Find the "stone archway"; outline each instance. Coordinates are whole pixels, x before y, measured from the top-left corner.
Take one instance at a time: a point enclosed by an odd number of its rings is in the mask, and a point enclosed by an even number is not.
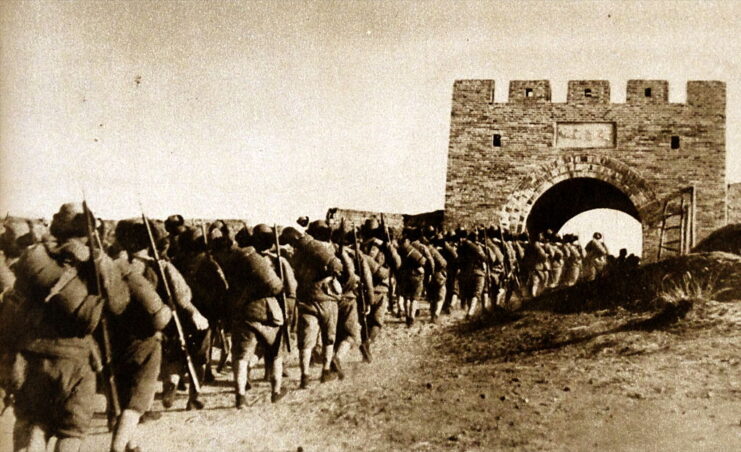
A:
[[[526,228],[528,218],[537,200],[554,186],[570,179],[593,179],[608,184],[626,196],[635,209],[635,213],[627,212],[637,218],[641,218],[643,210],[656,202],[656,196],[645,179],[623,162],[609,157],[594,155],[586,153],[578,153],[559,157],[549,164],[541,167],[520,183],[512,195],[508,197],[500,213],[501,222],[504,227],[514,232],[523,232]],[[631,209],[625,207],[626,212]]]

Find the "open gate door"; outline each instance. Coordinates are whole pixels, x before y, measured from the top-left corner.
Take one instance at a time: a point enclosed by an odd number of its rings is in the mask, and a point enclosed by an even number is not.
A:
[[[696,203],[694,186],[689,186],[664,198],[662,205],[660,224],[660,234],[657,260],[673,255],[681,255],[688,254],[695,244],[695,211]]]

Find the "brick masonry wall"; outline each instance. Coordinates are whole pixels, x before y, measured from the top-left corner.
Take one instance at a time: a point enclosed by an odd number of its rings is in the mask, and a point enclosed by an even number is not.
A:
[[[697,196],[696,228],[698,241],[725,223],[726,208],[725,157],[725,83],[713,81],[691,81],[687,83],[687,103],[668,103],[668,82],[653,80],[632,80],[628,82],[627,102],[623,104],[604,102],[609,96],[609,84],[604,81],[574,81],[569,84],[569,102],[551,103],[549,81],[514,81],[510,83],[509,103],[500,103],[493,99],[494,80],[459,80],[454,83],[448,156],[445,216],[446,227],[501,221],[513,229],[522,228],[530,207],[540,194],[554,184],[570,177],[593,177],[612,183],[628,195],[639,211],[650,203],[688,185],[695,185]],[[615,147],[585,148],[559,148],[555,146],[556,125],[560,122],[591,123],[615,123]],[[649,259],[656,254],[658,231],[644,223],[644,257]],[[671,149],[671,136],[679,136],[680,149]],[[493,147],[493,134],[501,135],[501,147]],[[584,99],[584,88],[590,88],[595,97]]]
[[[404,227],[404,215],[396,213],[387,213],[349,209],[335,208],[331,208],[327,211],[326,220],[331,224],[336,224],[340,223],[342,219],[359,227],[363,225],[367,219],[375,218],[380,222],[381,215],[383,215],[384,220],[389,228],[400,229]]]
[[[741,223],[741,183],[728,184],[728,223]]]

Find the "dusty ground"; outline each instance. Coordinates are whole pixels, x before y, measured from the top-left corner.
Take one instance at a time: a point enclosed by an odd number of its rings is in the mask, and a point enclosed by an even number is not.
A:
[[[410,330],[394,320],[375,349],[375,362],[363,365],[357,352],[352,356],[347,379],[298,390],[298,370],[294,356],[288,369],[290,394],[278,405],[269,404],[269,385],[261,380],[247,395],[252,406],[239,412],[232,408],[233,398],[226,374],[206,390],[207,409],[199,412],[184,411],[185,395],[181,393],[174,409],[166,412],[160,421],[147,423],[141,426],[141,442],[146,451],[345,450],[629,450],[652,451],[705,450],[710,451],[741,450],[741,303],[712,303],[691,312],[689,318],[672,327],[651,331],[642,330],[633,320],[646,317],[619,310],[567,315],[528,311],[502,323],[479,325],[463,324],[458,314],[436,326],[428,323],[425,311],[420,322]],[[110,440],[102,415],[96,418],[94,432],[82,449],[86,451],[106,451]],[[7,414],[1,419],[3,444],[7,444],[12,415]],[[158,400],[154,408],[163,410]]]

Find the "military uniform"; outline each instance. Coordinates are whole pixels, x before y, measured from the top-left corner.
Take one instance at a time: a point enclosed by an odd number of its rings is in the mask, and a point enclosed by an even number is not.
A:
[[[208,321],[210,328],[199,330],[193,322],[184,322],[183,326],[190,355],[198,373],[199,381],[203,381],[206,374],[206,366],[208,362],[212,333],[224,318],[224,303],[228,288],[226,277],[220,265],[205,249],[205,241],[200,231],[189,228],[180,236],[180,245],[181,251],[178,258],[173,262],[192,291],[192,303],[195,307]],[[187,407],[201,408],[201,403],[192,403],[196,400],[191,397],[191,402]]]
[[[607,256],[609,255],[609,251],[601,239],[602,237],[600,233],[595,233],[593,238],[585,247],[586,256],[584,259],[584,278],[587,280],[592,280],[599,276],[603,271],[607,263]]]
[[[442,310],[446,298],[448,265],[447,261],[439,249],[433,244],[427,244],[433,265],[432,273],[427,288],[427,297],[430,303],[431,322],[435,323]]]
[[[477,303],[482,299],[485,283],[485,264],[487,259],[487,255],[480,245],[475,242],[475,237],[472,233],[468,238],[463,240],[458,250],[460,267],[459,274],[459,281],[462,301],[462,305],[466,307],[467,311],[467,317],[473,315],[477,307]]]
[[[369,314],[374,295],[371,268],[369,262],[370,258],[361,251],[359,256],[356,255],[350,232],[337,229],[336,234],[336,253],[344,267],[341,278],[342,289],[343,293],[338,305],[338,320],[337,343],[335,348],[334,367],[340,377],[343,377],[341,366],[347,352],[353,345],[359,345],[365,361],[371,361],[369,343],[362,339],[367,339],[369,331],[362,332],[360,317]],[[358,301],[362,296],[365,303],[365,312],[360,312]],[[338,244],[343,239],[347,239],[343,247]],[[362,337],[365,332],[366,338]]]
[[[526,250],[524,259],[528,273],[527,285],[529,297],[537,297],[547,285],[548,281],[548,261],[549,257],[543,242],[539,239],[531,242]]]
[[[564,259],[563,244],[559,242],[552,242],[547,244],[549,250],[550,262],[549,277],[548,288],[553,289],[559,287],[562,276],[564,264]]]
[[[248,381],[248,366],[258,347],[262,348],[271,381],[272,393],[271,400],[276,403],[285,393],[282,386],[283,362],[281,340],[281,330],[287,321],[278,299],[282,293],[288,299],[295,299],[296,282],[292,269],[286,260],[269,251],[272,245],[273,230],[265,225],[257,225],[253,232],[254,248],[233,249],[234,256],[230,263],[230,269],[226,272],[233,277],[228,280],[230,289],[229,306],[231,321],[233,364],[235,383],[236,407],[240,410],[244,405],[244,394]],[[279,278],[278,259],[283,273],[283,279]]]
[[[401,260],[391,244],[385,244],[378,238],[373,237],[364,243],[363,248],[368,256],[368,262],[372,277],[373,295],[369,313],[367,317],[367,322],[369,329],[369,338],[371,342],[376,339],[385,322],[385,314],[388,308],[389,296],[391,289],[391,270],[390,266],[395,259],[392,257],[387,258],[387,253],[396,255],[396,259]]]
[[[52,225],[52,232],[59,242],[33,245],[24,252],[14,267],[17,278],[11,296],[18,309],[16,317],[11,320],[15,328],[14,350],[18,352],[16,364],[25,369],[18,374],[16,398],[16,424],[14,439],[16,449],[42,447],[49,435],[58,437],[57,446],[78,450],[92,419],[96,380],[95,372],[100,370],[99,351],[92,335],[105,309],[117,315],[126,307],[129,294],[119,270],[107,256],[98,256],[104,290],[108,294],[107,301],[88,289],[92,279],[89,249],[83,236],[85,219],[81,205],[65,204],[55,216]]]
[[[297,295],[298,317],[298,326],[297,333],[300,352],[301,378],[301,387],[306,388],[309,383],[309,372],[311,357],[311,352],[317,343],[318,336],[321,335],[323,354],[323,375],[329,375],[337,330],[338,307],[342,294],[342,286],[339,279],[344,267],[336,256],[334,246],[328,241],[332,232],[324,221],[314,221],[309,226],[309,232],[315,235],[303,235],[294,229],[294,235],[286,239],[294,250],[292,263],[298,284]]]
[[[582,248],[576,242],[576,238],[570,238],[568,243],[565,244],[564,261],[564,270],[562,278],[562,284],[565,286],[573,286],[579,280],[582,264],[583,257],[584,257]]]

